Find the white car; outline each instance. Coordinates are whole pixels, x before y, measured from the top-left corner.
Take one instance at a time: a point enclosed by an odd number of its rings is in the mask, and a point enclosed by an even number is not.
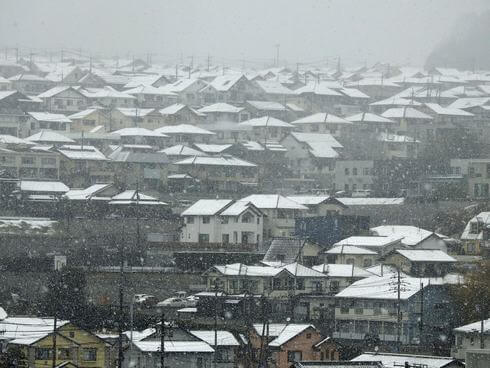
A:
[[[157,304],[157,307],[169,307],[178,308],[195,307],[197,304],[198,298],[194,296],[190,296],[186,297],[181,293],[183,292],[178,292],[177,296],[166,299],[162,301]]]

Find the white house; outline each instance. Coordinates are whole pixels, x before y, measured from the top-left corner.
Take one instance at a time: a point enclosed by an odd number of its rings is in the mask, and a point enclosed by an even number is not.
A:
[[[453,330],[455,337],[454,345],[451,350],[451,355],[458,359],[465,359],[467,350],[480,348],[481,338],[481,333],[482,321],[478,321],[462,326],[458,327]],[[488,319],[483,321],[483,336],[484,348],[488,349],[490,346],[490,319]]]
[[[259,245],[262,241],[264,218],[263,212],[247,200],[236,201],[229,199],[201,199],[185,210],[181,215],[184,220],[184,225],[181,230],[181,241],[192,243],[219,243],[224,245],[229,244],[254,244]]]

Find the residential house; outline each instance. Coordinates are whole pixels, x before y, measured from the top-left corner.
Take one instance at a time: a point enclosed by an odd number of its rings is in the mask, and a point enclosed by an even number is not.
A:
[[[200,92],[203,97],[204,104],[207,104],[219,102],[223,102],[231,104],[240,104],[246,101],[254,98],[261,92],[257,85],[250,81],[242,74],[226,74],[221,76],[218,76],[213,80],[204,88]]]
[[[62,114],[57,114],[46,112],[29,112],[30,119],[29,120],[30,124],[28,127],[28,136],[36,133],[43,129],[47,129],[64,133],[64,132],[69,133],[71,128],[71,120]]]
[[[111,113],[101,108],[93,107],[78,112],[68,116],[68,118],[72,121],[70,129],[70,132],[90,132],[98,126],[103,126],[105,131],[105,127],[111,128],[112,124],[110,121],[110,115]]]
[[[354,246],[374,251],[380,255],[383,255],[397,248],[402,248],[401,239],[402,241],[403,237],[389,236],[351,236],[340,241],[334,244],[336,246]]]
[[[197,106],[201,105],[201,91],[206,88],[207,84],[204,80],[193,78],[183,78],[174,82],[163,87],[162,89],[166,90],[178,95],[178,102],[185,105],[190,106]]]
[[[346,117],[346,120],[354,124],[356,129],[360,130],[363,134],[370,133],[376,134],[383,133],[392,133],[396,130],[398,125],[395,121],[373,113],[367,112],[361,113]]]
[[[263,240],[275,237],[285,237],[294,236],[295,228],[295,219],[301,216],[305,216],[308,210],[308,207],[304,206],[293,200],[277,194],[254,194],[241,199],[243,201],[252,203],[263,212],[266,216],[264,220],[264,233]]]
[[[1,76],[0,77],[0,91],[5,91],[12,90],[12,82],[9,80]]]
[[[341,341],[358,342],[365,341],[366,334],[380,340],[378,342],[390,350],[397,346],[398,297],[400,301],[400,345],[417,345],[426,346],[431,343],[448,344],[439,340],[441,335],[448,336],[451,332],[451,322],[457,313],[452,306],[447,288],[448,279],[437,279],[415,278],[400,274],[400,290],[398,294],[397,273],[385,273],[384,277],[374,276],[365,278],[354,283],[335,295],[336,304],[335,309],[335,330],[332,337]],[[423,317],[423,326],[420,322]]]
[[[398,237],[402,238],[401,243],[405,246],[412,249],[437,249],[447,253],[447,246],[444,240],[446,236],[417,227],[405,225],[382,225],[370,229],[370,231],[373,235]]]
[[[140,183],[143,188],[159,189],[167,183],[167,178],[169,171],[169,160],[164,153],[156,151],[152,146],[142,145],[125,145],[123,144],[114,148],[107,156],[111,163],[114,175],[114,182],[127,186],[133,186]]]
[[[180,103],[176,103],[159,110],[159,114],[162,116],[162,120],[161,125],[170,125],[187,124],[194,125],[198,124],[201,120],[205,118],[205,115],[201,113],[186,105]]]
[[[256,80],[255,82],[258,86],[260,90],[260,94],[264,96],[268,101],[273,101],[285,104],[294,96],[294,91],[293,91],[283,84],[278,80]]]
[[[420,141],[414,138],[405,135],[401,135],[385,133],[380,133],[377,138],[377,141],[380,146],[381,153],[384,159],[390,160],[397,159],[416,159],[419,151]]]
[[[374,251],[359,247],[350,245],[339,245],[332,248],[326,251],[325,252],[327,263],[344,264],[351,264],[355,266],[364,268],[369,267],[375,264],[378,258],[378,254]]]
[[[130,80],[123,88],[128,89],[135,88],[141,86],[151,86],[156,88],[164,86],[170,83],[170,81],[167,77],[162,74],[143,74],[137,75],[130,76]]]
[[[329,134],[293,132],[279,142],[287,149],[285,157],[288,162],[288,167],[292,172],[294,176],[303,179],[313,179],[319,181],[322,185],[327,187],[333,183],[335,162],[340,156],[340,152],[343,147],[333,136]]]
[[[335,105],[339,104],[346,97],[335,89],[343,87],[336,81],[311,81],[305,85],[294,90],[295,96],[294,103],[305,109],[306,111],[315,112],[320,112],[324,111],[331,112],[335,112]]]
[[[460,238],[463,243],[463,249],[465,254],[472,255],[481,254],[482,251],[490,248],[490,232],[487,230],[490,225],[490,212],[481,212],[475,216],[467,223],[463,232],[460,237]]]
[[[238,124],[234,121],[219,121],[214,123],[203,123],[197,126],[198,127],[214,133],[214,135],[210,137],[210,142],[215,143],[221,144],[232,143],[238,143],[249,140],[252,134],[254,128],[250,126],[245,126]]]
[[[318,262],[318,257],[323,248],[317,244],[300,238],[292,237],[273,238],[262,261],[263,264],[271,266],[286,265],[291,263],[298,262],[308,267],[312,266]]]
[[[206,243],[218,243],[226,247],[227,244],[254,244],[258,246],[262,243],[264,217],[262,212],[250,202],[240,201],[236,201],[229,199],[201,199],[182,212],[181,216],[184,220],[184,224],[181,230],[181,242],[197,243],[201,244]]]
[[[490,159],[473,159],[469,160],[467,170],[467,193],[470,198],[475,199],[486,199],[490,197]]]
[[[148,145],[154,147],[160,147],[164,146],[164,142],[167,136],[158,132],[141,127],[129,127],[113,131],[111,134],[117,135],[121,137],[120,142],[126,145]]]
[[[457,260],[446,253],[440,250],[414,249],[395,249],[382,257],[382,263],[395,266],[400,271],[415,277],[439,277],[447,275]]]
[[[256,164],[240,159],[230,155],[221,155],[217,156],[198,156],[190,157],[173,163],[178,169],[180,174],[188,174],[200,181],[202,190],[213,191],[232,191],[243,190],[244,188],[257,186],[258,182],[258,169]]]
[[[456,327],[453,331],[455,338],[451,351],[451,355],[456,358],[462,360],[466,360],[466,352],[473,349],[482,348],[481,343],[482,331],[483,333],[483,348],[487,350],[490,345],[490,319],[486,319],[471,323],[462,326]]]
[[[159,152],[165,153],[170,161],[172,162],[181,160],[185,158],[197,156],[208,156],[204,152],[185,145],[180,144],[176,145],[160,150]]]
[[[18,91],[27,95],[37,95],[51,88],[55,84],[51,81],[50,81],[43,77],[37,75],[31,74],[26,74],[22,73],[22,74],[15,75],[7,79],[11,82],[13,89]]]
[[[197,110],[200,113],[206,115],[206,123],[212,123],[224,121],[227,122],[240,122],[248,120],[250,117],[250,113],[243,107],[238,107],[225,103],[221,102],[205,106]]]
[[[47,111],[55,113],[72,114],[86,109],[87,105],[87,98],[79,91],[69,86],[56,86],[36,96],[42,100],[42,107]]]
[[[383,99],[390,97],[401,91],[403,89],[398,84],[387,79],[382,77],[366,77],[354,82],[347,83],[346,87],[359,89],[363,93],[369,96],[374,100]]]
[[[418,110],[412,107],[405,107],[391,108],[382,113],[381,116],[397,122],[399,126],[395,128],[395,133],[399,135],[407,135],[421,141],[424,144],[430,140],[434,135],[434,126],[432,123],[433,117]]]
[[[347,134],[351,130],[352,126],[351,122],[347,120],[328,113],[324,113],[320,112],[302,118],[291,122],[291,124],[295,125],[298,130],[305,133],[325,133],[330,134],[335,137],[343,136]]]
[[[329,295],[336,294],[355,282],[362,279],[373,276],[374,274],[364,269],[353,264],[339,264],[323,263],[325,264],[316,265],[311,268],[328,276],[327,283],[325,286],[325,293]]]
[[[433,137],[440,137],[444,138],[448,132],[458,130],[468,130],[478,132],[476,129],[481,128],[476,125],[474,119],[474,114],[464,110],[455,108],[444,107],[436,103],[426,103],[421,110],[431,115],[434,119],[432,123],[434,126]]]
[[[164,346],[164,355],[165,365],[178,368],[202,368],[211,367],[215,351],[209,344],[185,330],[171,326],[165,326],[163,342]],[[143,337],[135,340],[130,343],[130,348],[124,352],[123,368],[137,368],[154,367],[160,364],[161,356],[161,323],[157,331],[148,333],[142,333]]]
[[[206,129],[192,125],[188,124],[177,124],[179,125],[164,126],[155,130],[155,132],[166,135],[170,137],[169,141],[169,145],[182,144],[182,143],[191,145],[196,142],[209,143],[210,139],[215,135],[215,133]]]
[[[39,132],[28,137],[25,139],[36,144],[48,146],[59,146],[61,145],[75,143],[75,141],[65,136],[54,131],[48,130],[40,130]]]
[[[105,86],[101,88],[91,88],[93,87],[80,88],[79,90],[89,101],[89,106],[93,104],[112,109],[120,107],[123,108],[127,108],[134,107],[136,99],[136,97],[127,93],[118,91],[110,86]]]
[[[343,210],[347,207],[335,198],[330,196],[318,196],[296,195],[291,196],[286,197],[291,199],[309,208],[308,213],[304,216],[326,216],[338,214],[342,214]]]
[[[324,282],[327,276],[319,272],[298,263],[294,263],[275,267],[267,266],[250,266],[239,263],[236,264],[216,265],[207,270],[203,275],[206,279],[207,291],[213,291],[216,285],[219,290],[231,295],[241,294],[245,292],[257,295],[266,295],[270,301],[274,300],[272,307],[275,312],[286,312],[290,306],[293,297],[305,294],[320,293],[324,290]]]
[[[237,366],[239,357],[241,354],[241,345],[239,342],[231,332],[223,330],[216,330],[216,334],[214,330],[190,330],[189,332],[215,349],[216,362],[215,364],[217,368],[233,368]]]
[[[374,176],[374,161],[370,160],[337,160],[335,163],[335,179],[333,187],[338,191],[343,191],[353,194],[357,192],[366,193],[367,196],[373,188]]]
[[[245,103],[245,107],[250,113],[251,117],[257,117],[268,116],[283,120],[287,120],[288,118],[289,112],[288,108],[284,105],[278,102],[272,101],[247,100]]]
[[[361,367],[368,362],[374,362],[381,363],[382,368],[392,368],[408,366],[409,367],[420,367],[443,368],[461,368],[465,367],[464,363],[453,357],[419,355],[417,355],[402,353],[367,352],[358,356],[351,360],[352,363],[358,363]]]
[[[26,357],[23,363],[30,367],[40,368],[53,363],[53,349],[54,333],[56,333],[56,366],[65,366],[69,364],[76,367],[81,366],[87,366],[98,368],[115,367],[115,352],[110,344],[88,331],[80,328],[69,321],[58,320],[56,324],[56,332],[54,332],[54,322],[53,318],[9,317],[0,320],[0,328],[3,332],[2,339],[7,340],[7,350],[18,346]]]
[[[112,165],[106,156],[96,148],[92,146],[70,145],[64,145],[55,150],[61,154],[60,161],[60,178],[71,187],[85,187],[92,184],[113,182],[114,176]]]
[[[140,85],[124,91],[125,93],[136,97],[136,100],[139,107],[144,108],[160,108],[176,103],[178,99],[178,95],[176,93],[169,91],[165,88],[159,88],[149,85]]]
[[[48,150],[34,149],[35,143],[30,141],[6,135],[0,135],[0,170],[2,170],[8,175],[14,178],[39,179],[59,179],[60,159],[59,154]]]
[[[155,129],[162,126],[163,120],[157,110],[150,108],[118,108],[111,110],[110,115],[109,124],[104,127],[108,131],[112,131],[125,128],[133,128],[133,127],[149,129]]]
[[[332,361],[339,360],[339,355],[338,346],[332,339],[323,337],[314,325],[289,323],[290,324],[276,323],[267,324],[265,331],[262,324],[254,324],[252,329],[249,334],[250,341],[254,350],[258,352],[265,345],[270,353],[269,367],[280,368],[288,368],[298,362],[303,360],[310,361]]]
[[[296,127],[286,122],[273,117],[268,116],[264,116],[259,118],[253,118],[249,120],[242,122],[237,125],[247,127],[252,127],[252,133],[248,140],[254,140],[265,143],[269,140],[275,141],[279,141],[288,135]]]

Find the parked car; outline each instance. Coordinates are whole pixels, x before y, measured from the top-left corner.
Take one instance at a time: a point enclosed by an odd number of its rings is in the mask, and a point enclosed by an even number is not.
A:
[[[158,299],[155,296],[147,294],[135,294],[134,297],[133,301],[135,305],[138,305],[144,307],[151,307],[158,303]]]
[[[192,307],[196,307],[198,298],[194,296],[187,296],[187,293],[183,291],[176,292],[176,296],[166,299],[160,302],[155,306],[160,307],[181,308]]]

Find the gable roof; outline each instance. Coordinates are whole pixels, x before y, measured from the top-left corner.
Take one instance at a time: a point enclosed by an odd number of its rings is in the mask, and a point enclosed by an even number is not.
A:
[[[281,209],[304,210],[308,210],[308,208],[288,198],[278,194],[254,194],[241,199],[242,201],[246,201],[250,202],[260,209]]]
[[[268,330],[268,336],[274,338],[268,345],[274,347],[279,347],[283,345],[289,341],[302,333],[306,330],[310,328],[316,330],[315,326],[310,324],[298,324],[292,323],[292,324],[270,323]],[[262,324],[254,324],[253,327],[255,332],[258,336],[262,336]]]
[[[215,166],[224,166],[247,167],[257,167],[257,165],[253,163],[246,161],[230,155],[222,155],[218,156],[199,156],[189,157],[174,163],[176,165],[192,165]]]
[[[200,151],[185,145],[175,145],[161,150],[158,152],[162,152],[169,156],[206,156],[206,153]]]
[[[195,135],[214,135],[215,133],[210,131],[193,125],[187,124],[180,124],[178,125],[170,125],[155,129],[155,132],[162,133],[168,135],[188,134]]]
[[[440,250],[411,249],[398,249],[394,252],[398,253],[409,260],[413,262],[432,262],[437,263],[441,262],[445,263],[450,262],[456,262],[456,259],[455,259],[446,253]]]
[[[430,236],[434,234],[439,238],[443,238],[443,235],[437,234],[427,230],[413,226],[405,225],[382,225],[370,229],[371,233],[380,236],[390,236],[403,237],[402,243],[409,246],[414,246],[421,242]]]
[[[432,117],[422,112],[411,107],[398,107],[396,108],[391,108],[382,113],[382,116],[388,118],[419,119],[430,120],[434,119]]]
[[[345,119],[351,122],[380,123],[388,123],[395,124],[395,122],[394,121],[382,116],[372,113],[365,112],[357,114],[348,117]]]
[[[230,90],[237,82],[243,79],[248,81],[246,77],[242,74],[226,74],[228,75],[217,76],[214,80],[209,83],[209,87],[210,87],[216,90],[216,91],[223,92]]]
[[[328,124],[349,124],[350,126],[351,122],[343,118],[341,118],[332,114],[324,112],[320,112],[302,118],[291,122],[291,124],[297,125],[302,124],[317,124],[321,123]]]
[[[262,116],[264,117],[255,118],[247,120],[238,124],[239,125],[243,126],[260,127],[275,127],[294,128],[294,125],[292,125],[286,122],[276,118],[268,116]]]
[[[374,274],[368,271],[356,266],[349,264],[321,264],[311,267],[315,270],[322,273],[327,275],[330,277],[352,277],[361,278],[370,277],[374,275]]]
[[[75,143],[75,141],[69,138],[68,138],[61,134],[54,131],[48,130],[42,130],[37,133],[26,138],[26,140],[34,142],[38,142],[59,143]]]
[[[425,366],[428,368],[443,368],[448,366],[452,363],[458,361],[454,358],[450,357],[417,355],[388,353],[370,352],[366,352],[352,359],[352,361],[381,361],[384,368],[394,368],[404,366],[406,361],[412,366],[416,365]],[[463,366],[462,362],[460,366]]]
[[[240,344],[236,338],[235,338],[231,332],[222,330],[217,330],[216,333],[217,337],[216,341],[218,346],[240,346]],[[190,333],[200,339],[204,341],[211,346],[214,346],[215,342],[215,330],[191,330]]]
[[[297,238],[274,238],[271,243],[262,261],[263,263],[270,262],[280,261],[286,264],[294,262],[298,260],[299,254],[305,243],[305,241],[301,239]]]
[[[325,252],[327,254],[332,254],[339,255],[343,254],[352,255],[377,255],[377,253],[373,251],[359,247],[348,245],[338,245],[340,246],[336,246]]]
[[[218,214],[222,210],[234,201],[230,199],[200,199],[181,213],[181,216],[210,216]]]

